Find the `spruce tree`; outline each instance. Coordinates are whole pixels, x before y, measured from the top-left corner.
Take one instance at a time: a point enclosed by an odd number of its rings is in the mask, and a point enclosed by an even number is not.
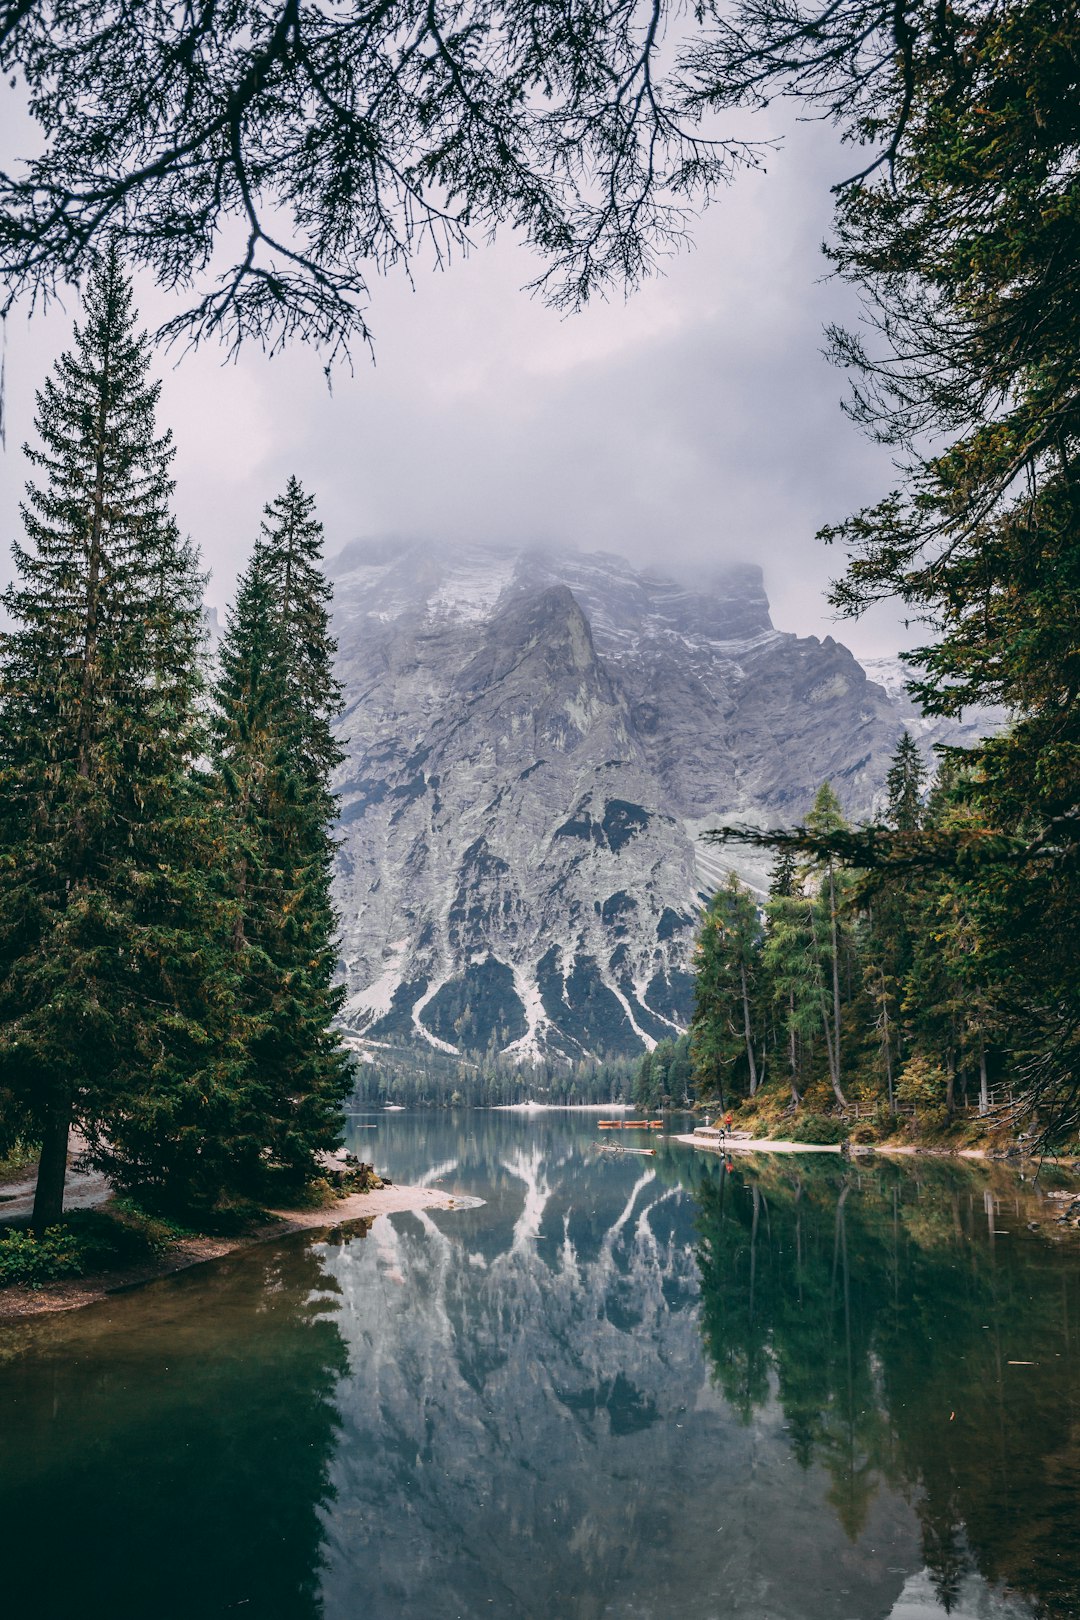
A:
[[[324,811],[330,811],[330,776],[345,755],[333,735],[332,726],[342,707],[342,688],[334,673],[335,642],[329,631],[332,590],[322,571],[323,527],[316,517],[314,497],[306,495],[297,477],[289,477],[284,493],[266,506],[259,541],[262,573],[275,616],[287,640],[288,655],[283,666],[285,692],[299,730],[298,769]]]
[[[38,446],[25,451],[40,480],[28,484],[23,512],[26,541],[14,547],[17,578],[3,599],[14,625],[0,639],[0,792],[4,859],[0,865],[0,1083],[43,1144],[33,1222],[39,1230],[61,1216],[70,1126],[78,1120],[96,1146],[135,1104],[149,1068],[168,1073],[169,1085],[188,1079],[188,1051],[204,1045],[199,1014],[205,979],[197,960],[202,944],[205,855],[189,767],[203,745],[196,720],[202,589],[193,552],[180,539],[170,513],[172,444],[155,426],[160,385],[150,381],[148,339],[136,331],[130,286],[113,251],[97,265],[88,282],[83,321],[37,398]]]
[[[923,822],[922,790],[927,774],[915,741],[905,729],[901,737],[886,777],[888,823],[899,831],[908,832],[917,830]]]
[[[236,901],[232,939],[237,984],[236,1031],[247,1058],[236,1096],[235,1174],[238,1187],[257,1195],[281,1183],[292,1187],[313,1177],[317,1154],[340,1141],[342,1104],[351,1084],[349,1066],[331,1022],[344,995],[336,983],[335,917],[330,892],[335,804],[330,774],[342,755],[331,731],[341,695],[331,667],[335,646],[329,630],[329,588],[320,569],[322,529],[299,483],[291,478],[283,497],[270,504],[222,644],[217,695],[215,761],[230,808],[232,884]]]
[[[840,916],[842,897],[842,877],[835,857],[829,852],[819,863],[815,872],[820,895],[818,947],[831,981],[832,1012],[831,1021],[826,997],[822,997],[821,1011],[832,1087],[837,1101],[846,1108],[846,1098],[842,1088],[843,1053],[842,1048],[841,957],[845,941]],[[824,782],[819,790],[806,822],[807,829],[815,837],[824,838],[846,828],[847,824],[838,799],[829,782]]]
[[[693,1020],[693,1044],[696,1070],[707,1086],[711,1080],[723,1099],[722,1072],[745,1057],[749,1096],[755,1096],[759,1081],[755,1021],[758,983],[761,971],[762,934],[757,908],[751,894],[731,871],[724,886],[715,894],[703,921],[696,954],[695,1010]]]
[[[786,849],[779,854],[773,872],[766,908],[767,929],[762,961],[772,997],[781,1010],[793,1106],[801,1102],[801,1080],[806,1054],[813,1049],[814,1038],[820,1028],[825,988],[820,957],[815,947],[812,912],[813,899],[802,891],[792,853]]]

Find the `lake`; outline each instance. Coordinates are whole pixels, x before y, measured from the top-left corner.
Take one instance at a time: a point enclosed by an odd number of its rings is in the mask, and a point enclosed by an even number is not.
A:
[[[190,1620],[229,1614],[279,1620],[878,1620],[1079,1620],[1080,1605],[1080,1234],[1055,1227],[1048,1189],[1004,1169],[930,1160],[847,1162],[828,1155],[734,1163],[661,1142],[655,1157],[600,1155],[594,1114],[459,1113],[363,1115],[350,1120],[351,1147],[402,1182],[426,1181],[483,1198],[481,1208],[379,1218],[367,1233],[292,1236],[69,1314],[0,1328],[0,1584],[5,1612],[55,1620]]]

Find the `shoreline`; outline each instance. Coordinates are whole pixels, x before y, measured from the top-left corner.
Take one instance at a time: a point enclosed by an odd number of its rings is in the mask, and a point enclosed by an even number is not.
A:
[[[1001,1165],[1018,1170],[1033,1163],[1061,1168],[1073,1172],[1075,1162],[1047,1155],[1039,1158],[1029,1155],[1007,1160],[984,1149],[897,1143],[810,1144],[781,1139],[740,1137],[722,1142],[680,1133],[666,1138],[699,1149],[724,1154],[734,1152],[825,1153],[842,1154],[845,1150],[850,1157],[881,1155],[966,1159]]]
[[[0,1290],[0,1327],[36,1317],[80,1309],[189,1268],[304,1231],[327,1231],[364,1222],[370,1224],[380,1215],[437,1210],[466,1210],[481,1207],[483,1199],[425,1187],[390,1185],[364,1193],[352,1194],[325,1208],[297,1210],[267,1210],[267,1221],[247,1232],[228,1237],[198,1236],[180,1240],[158,1259],[135,1267],[48,1282],[34,1288],[17,1286]]]
[[[706,1139],[684,1134],[667,1138],[695,1148],[718,1153],[765,1151],[787,1153],[824,1153],[841,1154],[841,1144],[808,1144],[779,1139],[754,1139],[744,1138],[720,1140]]]

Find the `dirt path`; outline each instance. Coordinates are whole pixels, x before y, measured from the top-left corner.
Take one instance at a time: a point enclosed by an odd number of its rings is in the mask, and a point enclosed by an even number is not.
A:
[[[104,1175],[96,1171],[80,1171],[74,1167],[74,1161],[82,1150],[81,1143],[70,1155],[65,1185],[64,1211],[93,1208],[105,1203],[111,1195],[111,1189]],[[36,1171],[32,1171],[9,1183],[0,1185],[0,1222],[24,1218],[32,1213],[36,1181]]]

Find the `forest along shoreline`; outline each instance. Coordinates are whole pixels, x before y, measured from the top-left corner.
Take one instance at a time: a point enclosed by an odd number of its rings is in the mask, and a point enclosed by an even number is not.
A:
[[[330,1231],[348,1226],[369,1228],[377,1216],[433,1210],[466,1210],[481,1206],[483,1199],[435,1188],[399,1185],[385,1181],[367,1191],[334,1196],[319,1206],[255,1211],[239,1230],[228,1233],[177,1232],[157,1242],[139,1260],[29,1285],[0,1286],[0,1324],[84,1308],[114,1295],[190,1268],[271,1241],[305,1231]],[[69,1163],[65,1200],[68,1210],[92,1212],[103,1221],[124,1213],[105,1177],[78,1169],[75,1154]],[[0,1185],[0,1228],[27,1217],[32,1207],[36,1177],[32,1170]]]

